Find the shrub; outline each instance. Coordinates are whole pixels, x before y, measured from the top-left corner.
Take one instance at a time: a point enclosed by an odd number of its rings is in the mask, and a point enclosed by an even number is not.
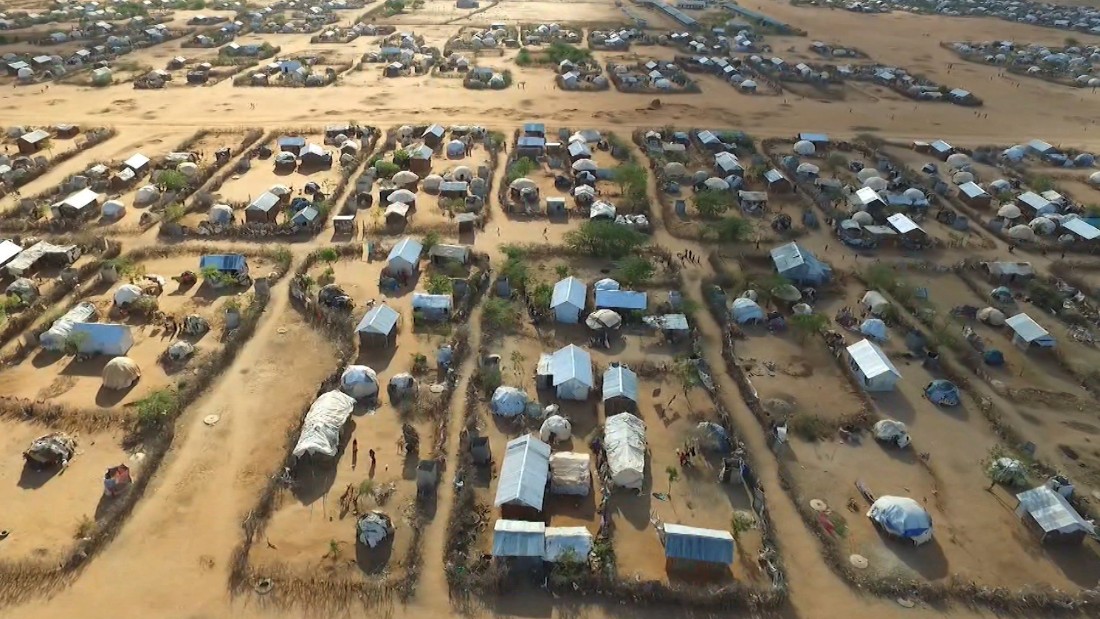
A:
[[[550,305],[553,293],[553,287],[544,282],[539,282],[534,288],[530,296],[530,300],[533,305],[540,310],[546,310]]]
[[[510,165],[506,177],[506,183],[510,185],[514,181],[527,176],[537,168],[537,164],[527,157],[521,157]]]
[[[508,300],[499,298],[491,298],[486,301],[483,307],[483,318],[488,325],[498,330],[510,330],[515,328],[519,322],[519,312],[515,304]]]
[[[550,61],[555,64],[559,64],[564,60],[568,60],[574,63],[580,63],[591,59],[591,52],[586,49],[578,48],[572,45],[561,42],[555,42],[550,45],[547,54]]]
[[[144,428],[153,427],[159,425],[177,412],[179,405],[178,393],[172,389],[161,389],[136,402],[137,418],[139,425]]]
[[[427,252],[440,243],[441,237],[438,232],[432,231],[425,235],[422,241],[423,251]]]
[[[522,66],[527,66],[532,64],[532,58],[530,52],[526,48],[522,48],[517,55],[515,61],[517,65]]]
[[[647,243],[648,239],[644,234],[628,227],[605,221],[586,221],[579,228],[569,231],[565,236],[565,243],[570,249],[590,256],[614,258],[619,258],[629,255]]]
[[[170,223],[176,222],[182,219],[186,214],[186,207],[180,203],[174,203],[165,208],[163,215],[163,220]]]
[[[179,192],[187,188],[189,181],[188,177],[182,173],[176,170],[162,170],[157,173],[156,179],[156,183],[159,188],[165,191]]]
[[[789,322],[800,341],[805,341],[809,336],[821,332],[829,325],[829,321],[827,317],[821,314],[813,313],[792,316]]]
[[[411,161],[411,154],[407,151],[403,149],[399,149],[393,153],[393,163],[403,170],[408,169]]]
[[[378,174],[379,178],[383,178],[387,179],[392,178],[392,176],[402,169],[394,163],[387,161],[379,161],[375,164],[375,168]]]
[[[432,275],[425,286],[429,294],[450,294],[453,290],[453,285],[451,279],[444,275]]]
[[[492,367],[481,370],[478,375],[478,383],[482,391],[487,395],[492,394],[502,383],[502,376],[499,367]]]
[[[82,346],[87,341],[88,335],[87,333],[70,333],[65,339],[63,345],[63,352],[67,355],[75,356],[79,353]]]
[[[317,257],[320,261],[331,264],[339,260],[339,252],[334,248],[325,248],[318,251]]]
[[[752,224],[748,221],[740,217],[731,215],[722,218],[708,224],[703,231],[704,237],[710,238],[722,242],[739,242],[745,240],[750,234],[752,230]]]
[[[651,280],[656,270],[654,264],[644,257],[635,255],[626,257],[617,263],[614,273],[614,277],[626,286],[631,287],[647,283]]]
[[[728,192],[712,190],[705,190],[694,193],[693,202],[696,209],[702,216],[711,218],[716,217],[727,211],[732,203],[732,198]]]
[[[417,374],[422,374],[428,371],[428,360],[425,354],[419,353],[414,353],[413,356],[412,369],[412,373]]]

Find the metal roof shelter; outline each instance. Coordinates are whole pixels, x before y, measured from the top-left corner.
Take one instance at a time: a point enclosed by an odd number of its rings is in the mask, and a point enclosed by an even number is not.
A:
[[[394,246],[389,253],[387,259],[390,268],[399,271],[412,271],[417,267],[423,247],[421,243],[410,237],[405,237]]]
[[[228,273],[247,273],[247,261],[245,256],[240,254],[223,254],[221,255],[205,255],[200,257],[199,266],[200,271],[209,267],[216,268],[219,272]]]
[[[974,182],[970,181],[959,186],[959,192],[971,199],[990,195],[981,186]]]
[[[140,153],[136,153],[124,161],[124,166],[131,169],[135,172],[139,172],[150,163],[150,158]]]
[[[1026,144],[1027,148],[1038,155],[1044,155],[1056,151],[1055,147],[1049,143],[1038,139],[1033,139]]]
[[[936,140],[930,143],[930,148],[935,152],[942,154],[951,154],[954,149],[951,145],[943,140]]]
[[[368,312],[359,323],[356,328],[356,332],[363,332],[387,335],[392,332],[398,321],[400,316],[398,312],[387,305],[383,304],[375,307]]]
[[[1045,485],[1015,495],[1018,501],[1017,514],[1021,516],[1025,513],[1031,517],[1043,532],[1044,536],[1050,533],[1073,534],[1077,533],[1090,534],[1095,533],[1095,527],[1085,519],[1071,506],[1066,498],[1049,487]]]
[[[735,543],[733,537],[728,531],[699,528],[676,524],[664,524],[665,557],[669,559],[687,560],[712,563],[729,564],[734,563]]]
[[[469,258],[469,254],[470,250],[468,246],[463,245],[441,244],[434,244],[429,251],[429,257],[456,261],[462,263],[466,263]]]
[[[646,309],[647,305],[647,294],[644,292],[617,290],[595,290],[595,307],[603,309],[619,309],[641,311]]]
[[[906,234],[915,230],[923,232],[923,229],[907,216],[900,213],[891,215],[887,218],[887,222],[901,234]]]
[[[1082,238],[1087,240],[1091,240],[1100,237],[1100,230],[1080,218],[1073,218],[1062,221],[1062,226]]]
[[[82,211],[91,205],[96,203],[101,195],[89,188],[84,188],[70,195],[60,202],[58,206],[65,206],[77,211]]]
[[[269,213],[273,209],[277,207],[280,201],[280,197],[268,190],[261,194],[250,204],[246,208],[246,210],[261,211],[265,213]]]
[[[864,387],[870,391],[885,391],[892,390],[901,374],[886,354],[876,345],[869,340],[865,339],[852,345],[847,348],[852,370],[859,376]]]
[[[586,350],[571,344],[557,351],[551,355],[549,361],[552,384],[557,390],[558,398],[581,400],[587,399],[589,390],[594,386],[594,380],[591,356]]]
[[[0,241],[0,266],[6,265],[10,261],[20,254],[23,251],[21,246],[9,240]]]
[[[37,143],[50,138],[49,132],[43,129],[40,129],[26,133],[19,137],[19,140],[28,144],[37,144]]]
[[[544,560],[552,562],[564,557],[569,557],[575,561],[585,562],[592,548],[593,536],[585,527],[581,526],[573,527],[546,527],[545,532],[545,547]]]
[[[1019,346],[1026,347],[1032,344],[1042,347],[1055,347],[1055,340],[1045,329],[1025,313],[1020,313],[1006,319],[1005,324],[1015,332],[1013,342]]]
[[[867,207],[876,203],[883,205],[885,205],[880,195],[870,187],[862,187],[855,192],[854,197],[855,201],[858,206]]]
[[[1033,192],[1029,191],[1021,194],[1017,198],[1017,202],[1032,209],[1038,213],[1054,212],[1050,210],[1053,206],[1051,202],[1045,198]]]
[[[832,270],[828,265],[816,259],[812,253],[794,242],[791,242],[770,250],[770,255],[777,271],[781,275],[797,283],[818,284],[823,283],[831,278]]]
[[[580,280],[575,277],[570,276],[556,283],[553,290],[550,308],[554,310],[557,321],[570,324],[578,322],[580,312],[584,309],[587,292],[586,285]]]
[[[550,446],[532,435],[527,435],[512,440],[507,443],[496,491],[495,506],[514,505],[530,508],[542,512],[546,487],[549,477],[549,459],[551,451]]]
[[[635,402],[638,402],[638,378],[635,372],[622,365],[613,365],[606,370],[603,376],[603,401],[618,397],[625,397]]]
[[[799,133],[798,139],[808,141],[815,144],[825,144],[829,143],[829,137],[823,133]]]
[[[99,354],[115,356],[125,355],[134,343],[130,325],[103,323],[89,323],[85,322],[72,324],[72,334],[77,335],[78,349],[81,354]]]
[[[990,274],[999,277],[1011,277],[1024,278],[1033,276],[1035,272],[1030,262],[1017,262],[996,261],[984,263],[984,265]]]
[[[493,557],[518,557],[541,558],[545,551],[545,533],[546,527],[544,523],[502,519],[495,522],[492,553]]]

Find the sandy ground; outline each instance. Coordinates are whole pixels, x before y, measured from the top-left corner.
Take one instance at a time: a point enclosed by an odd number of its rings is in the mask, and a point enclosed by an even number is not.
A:
[[[117,126],[121,135],[62,164],[22,190],[37,193],[97,160],[143,148],[158,140],[174,145],[200,127],[321,126],[331,117],[363,119],[383,128],[429,117],[455,124],[480,124],[508,133],[530,119],[565,126],[590,126],[620,131],[663,125],[745,128],[758,137],[821,130],[840,137],[874,129],[884,136],[899,139],[943,138],[962,145],[1019,143],[1036,136],[1064,146],[1097,147],[1094,93],[998,76],[994,68],[958,62],[938,41],[1014,39],[1059,45],[1066,33],[994,20],[936,18],[898,13],[874,16],[791,6],[772,0],[747,5],[809,30],[812,38],[861,48],[879,62],[895,64],[974,91],[986,101],[982,119],[966,108],[914,104],[876,95],[833,103],[795,97],[784,107],[772,97],[730,97],[731,88],[703,78],[701,94],[679,96],[650,111],[650,95],[566,93],[552,87],[547,72],[531,68],[527,89],[467,92],[443,80],[392,80],[342,84],[304,98],[284,89],[235,89],[225,82],[209,88],[135,92],[125,84],[98,90],[66,85],[2,89],[0,109],[5,124],[41,125],[62,122]],[[270,617],[302,614],[254,604],[255,598],[228,599],[225,586],[230,552],[241,536],[238,524],[283,453],[283,429],[300,416],[323,377],[336,368],[330,345],[287,309],[285,282],[273,291],[271,307],[236,364],[180,420],[175,445],[147,495],[113,541],[65,591],[4,611],[9,618],[92,617],[145,614],[167,617]],[[1090,585],[1079,574],[1096,574],[1096,565],[1072,566],[1027,550],[1023,529],[994,495],[987,495],[975,462],[993,442],[978,411],[940,412],[918,397],[928,374],[910,363],[899,395],[881,405],[912,423],[917,449],[930,451],[929,467],[937,473],[945,523],[957,533],[958,546],[940,536],[948,570],[1002,575],[1014,564],[1009,582],[1057,582],[1068,588]],[[766,491],[792,587],[789,616],[895,617],[896,603],[855,594],[821,563],[818,542],[797,518],[792,500],[784,493],[756,422],[739,399],[717,351],[718,325],[703,315],[698,325],[724,401],[740,425]],[[451,35],[461,25],[493,21],[619,20],[618,10],[609,3],[504,2],[471,18],[449,5],[402,15],[435,26],[456,17]],[[51,539],[67,542],[79,517],[99,494],[100,468],[125,456],[114,450],[82,482],[67,482],[77,467],[32,492],[59,491],[39,508],[29,503],[25,513],[57,512]],[[537,591],[485,603],[484,616],[666,617],[670,609],[623,607],[590,602],[567,608]],[[392,617],[421,617],[450,612],[441,567],[443,517],[436,517],[426,535],[424,575],[412,602],[385,610]],[[875,492],[924,489],[928,478],[911,472],[919,465],[896,463],[872,444],[821,455],[795,445],[796,455],[808,463],[844,457],[845,469],[896,471],[896,477]],[[498,219],[476,238],[478,248],[494,253],[502,240],[537,239],[544,224]],[[858,514],[849,516],[854,542],[883,564],[903,567],[905,554],[879,540]],[[308,35],[248,35],[241,42],[264,40],[284,47],[282,55],[310,48]],[[1073,417],[1051,417],[1033,439],[1045,455]],[[830,237],[818,231],[804,241],[845,269],[856,265],[845,248],[822,252]],[[988,614],[962,609],[917,609],[906,611],[911,617],[980,617]],[[700,248],[668,236],[657,212],[655,240],[675,251]],[[275,181],[254,176],[241,178],[241,192],[259,192]],[[675,485],[670,512],[690,513],[675,497],[689,493],[690,481]],[[688,272],[688,294],[699,299],[698,284],[705,268]],[[1005,257],[1004,244],[995,241],[992,248],[966,254]],[[349,46],[357,55],[378,44],[363,36]],[[161,62],[177,53],[170,44],[147,54]],[[326,540],[319,538],[322,549],[302,549],[303,561],[319,561]],[[157,243],[154,233],[125,241],[131,246]],[[223,415],[212,429],[200,420],[211,412]],[[449,511],[449,484],[442,484],[440,505]],[[723,510],[695,510],[700,518],[719,518]],[[367,276],[363,298],[374,296],[374,279]],[[821,476],[819,486],[852,488]],[[939,260],[946,264],[965,255],[952,251]],[[5,436],[34,435],[19,425]],[[118,595],[118,582],[141,594]],[[5,447],[5,453],[17,454],[24,440]],[[846,493],[829,502],[842,510]],[[639,543],[639,557],[657,547]],[[914,562],[915,571],[937,568]],[[1030,256],[1042,269],[1047,259]],[[1088,44],[1096,38],[1074,35]]]

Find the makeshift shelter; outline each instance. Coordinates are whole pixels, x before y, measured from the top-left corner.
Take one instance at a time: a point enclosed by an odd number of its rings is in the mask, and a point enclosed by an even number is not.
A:
[[[772,249],[770,253],[774,265],[778,273],[784,277],[800,285],[820,285],[830,280],[832,275],[832,268],[820,261],[810,252],[796,243],[792,242]]]
[[[1006,319],[1006,317],[1002,311],[996,308],[990,307],[986,307],[977,311],[976,318],[980,321],[988,324],[992,326],[1004,326]]]
[[[275,223],[280,210],[279,206],[281,202],[281,197],[270,191],[266,191],[253,200],[245,209],[245,219],[247,223]]]
[[[23,251],[21,246],[9,240],[0,241],[0,266],[6,265]]]
[[[496,491],[495,506],[501,509],[502,517],[524,520],[534,520],[539,518],[543,508],[545,492],[549,478],[549,461],[551,450],[550,446],[532,435],[526,435],[507,442]]]
[[[106,364],[102,373],[103,387],[109,389],[124,389],[128,388],[141,377],[141,369],[134,360],[128,357],[115,357]]]
[[[890,419],[882,419],[874,424],[872,431],[876,439],[880,441],[894,443],[900,448],[906,447],[910,444],[911,440],[910,436],[904,423]]]
[[[581,348],[571,344],[553,353],[550,360],[550,368],[552,375],[552,386],[556,389],[557,397],[561,399],[577,400],[582,401],[587,399],[594,384],[592,361],[588,352]]]
[[[39,337],[39,344],[43,349],[51,351],[62,351],[69,336],[72,332],[75,324],[87,322],[95,318],[97,312],[96,308],[92,303],[84,301],[68,311],[53,323],[50,328]]]
[[[618,328],[622,323],[622,319],[620,315],[612,310],[606,309],[599,309],[589,314],[585,321],[586,326],[593,330],[600,331]]]
[[[215,268],[219,273],[237,278],[248,276],[249,270],[246,257],[240,254],[223,254],[221,255],[205,255],[200,258],[199,267],[200,272],[208,268]]]
[[[9,260],[6,266],[10,275],[14,277],[23,277],[36,267],[40,261],[47,261],[54,264],[68,265],[77,260],[81,253],[79,246],[73,245],[55,245],[46,241],[40,241],[20,252]]]
[[[451,294],[428,294],[415,292],[412,297],[411,304],[414,316],[420,319],[432,321],[444,321],[450,318],[453,307],[453,298]]]
[[[356,400],[373,397],[379,392],[379,386],[377,374],[372,368],[362,365],[349,365],[342,374],[340,380],[340,390]]]
[[[357,541],[371,548],[375,548],[387,538],[393,535],[394,528],[390,517],[382,511],[374,510],[359,517],[356,524]]]
[[[636,412],[638,403],[638,379],[637,374],[625,366],[615,364],[608,367],[603,376],[603,400],[606,416],[625,412]]]
[[[668,523],[663,526],[663,538],[666,560],[674,562],[709,563],[728,565],[733,563],[735,552],[735,542],[731,533],[723,530],[706,529]]]
[[[539,431],[539,439],[548,444],[568,440],[571,438],[572,428],[570,421],[561,415],[554,414],[549,416],[542,424]]]
[[[960,395],[958,387],[949,381],[941,379],[931,381],[925,388],[924,392],[930,401],[941,406],[957,406],[960,402]]]
[[[26,278],[18,278],[11,282],[5,289],[4,295],[18,298],[21,303],[28,305],[32,303],[39,297],[40,293],[39,289],[33,280]]]
[[[731,302],[730,311],[732,317],[738,324],[755,323],[765,321],[766,314],[761,306],[753,300],[745,297],[738,297]]]
[[[870,339],[877,341],[885,341],[888,336],[887,327],[883,320],[876,318],[872,318],[864,321],[860,326],[860,333]]]
[[[366,313],[356,328],[361,348],[375,348],[394,347],[396,344],[400,314],[385,304],[376,306]]]
[[[596,290],[594,296],[594,303],[597,308],[602,309],[624,310],[631,311],[645,311],[648,304],[648,296],[646,292],[618,290]]]
[[[330,391],[320,395],[312,404],[306,415],[298,440],[292,451],[294,457],[299,458],[305,455],[317,455],[335,457],[338,451],[343,428],[354,408],[356,402],[353,397],[340,391]]]
[[[421,253],[423,249],[423,245],[410,237],[405,237],[392,248],[387,258],[387,268],[391,273],[411,275],[418,270]]]
[[[491,398],[490,407],[494,414],[504,417],[514,417],[524,413],[529,401],[528,395],[518,388],[503,385],[496,388]]]
[[[991,462],[986,472],[994,482],[1010,486],[1021,486],[1027,483],[1027,471],[1023,464],[1018,460],[1007,457],[1001,457]]]
[[[927,511],[916,501],[907,497],[882,496],[875,501],[866,515],[886,532],[891,535],[911,541],[916,545],[922,544],[932,539],[932,520]]]
[[[593,545],[593,536],[585,527],[581,526],[573,527],[546,527],[545,532],[545,551],[543,557],[545,561],[552,562],[567,560],[586,564]]]
[[[1029,316],[1023,312],[1006,319],[1005,324],[1014,331],[1013,344],[1022,349],[1027,349],[1032,345],[1042,348],[1054,348],[1055,340],[1048,332]]]
[[[641,419],[629,413],[622,413],[607,418],[604,426],[603,445],[606,454],[611,480],[617,486],[635,489],[641,489],[644,480],[646,449],[646,425]]]
[[[587,289],[585,284],[577,278],[571,276],[557,282],[554,287],[550,304],[550,309],[554,311],[556,321],[561,323],[574,324],[579,321],[580,313],[584,308],[586,303]]]
[[[492,552],[493,557],[498,558],[525,559],[540,562],[545,552],[545,533],[546,527],[543,522],[532,522],[517,520],[500,519],[495,522],[494,529]]]
[[[861,305],[871,313],[876,316],[880,316],[889,309],[890,303],[881,293],[872,290],[865,293],[861,300]]]
[[[417,382],[414,376],[410,373],[400,373],[391,377],[387,386],[387,394],[393,402],[415,393],[417,390]]]
[[[861,385],[868,391],[888,391],[893,390],[896,383],[901,377],[900,373],[884,352],[877,345],[865,339],[852,345],[847,348],[849,367]]]
[[[131,326],[122,324],[96,323],[73,323],[70,336],[77,343],[77,349],[80,354],[100,354],[110,356],[116,356],[125,355],[134,344]]]
[[[142,289],[134,284],[124,284],[117,289],[113,296],[113,304],[119,307],[125,307],[141,298],[143,295]]]
[[[191,356],[195,350],[195,346],[186,340],[177,340],[170,345],[167,350],[167,354],[170,360],[179,361],[185,359]]]
[[[63,432],[54,432],[35,439],[23,453],[24,461],[36,468],[40,468],[48,466],[60,466],[64,468],[75,455],[76,443],[74,438]]]
[[[585,496],[589,494],[591,487],[590,453],[559,452],[551,455],[549,460],[550,474],[550,491],[554,494]]]
[[[1048,486],[1044,485],[1016,495],[1018,503],[1015,512],[1026,524],[1040,535],[1041,541],[1074,544],[1080,544],[1086,536],[1095,534],[1095,526],[1077,512],[1065,497]]]

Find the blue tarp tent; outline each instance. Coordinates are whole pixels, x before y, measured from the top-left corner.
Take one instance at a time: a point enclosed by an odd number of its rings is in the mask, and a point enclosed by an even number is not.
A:
[[[825,283],[831,279],[832,271],[831,267],[818,259],[806,249],[793,242],[772,249],[770,253],[777,272],[782,276],[800,285],[819,285]]]
[[[682,560],[726,564],[730,564],[734,561],[735,543],[731,534],[727,531],[704,529],[675,524],[665,524],[664,529],[666,559]]]
[[[983,354],[983,361],[988,365],[996,367],[1004,365],[1004,356],[1002,352],[996,349],[988,349]]]
[[[500,386],[493,393],[490,406],[494,414],[506,417],[513,417],[522,414],[525,410],[529,400],[527,395],[522,391],[516,388],[507,386]]]
[[[924,391],[929,400],[938,405],[945,406],[957,406],[960,402],[960,396],[958,388],[948,380],[937,379],[928,384]]]
[[[927,511],[914,500],[907,497],[881,496],[873,503],[867,515],[888,533],[901,538],[913,541],[916,546],[928,541],[932,538],[932,523],[931,518]]]
[[[740,297],[733,300],[730,310],[731,315],[738,324],[743,324],[751,322],[758,322],[762,321],[766,318],[766,314],[759,304],[748,298]]]

